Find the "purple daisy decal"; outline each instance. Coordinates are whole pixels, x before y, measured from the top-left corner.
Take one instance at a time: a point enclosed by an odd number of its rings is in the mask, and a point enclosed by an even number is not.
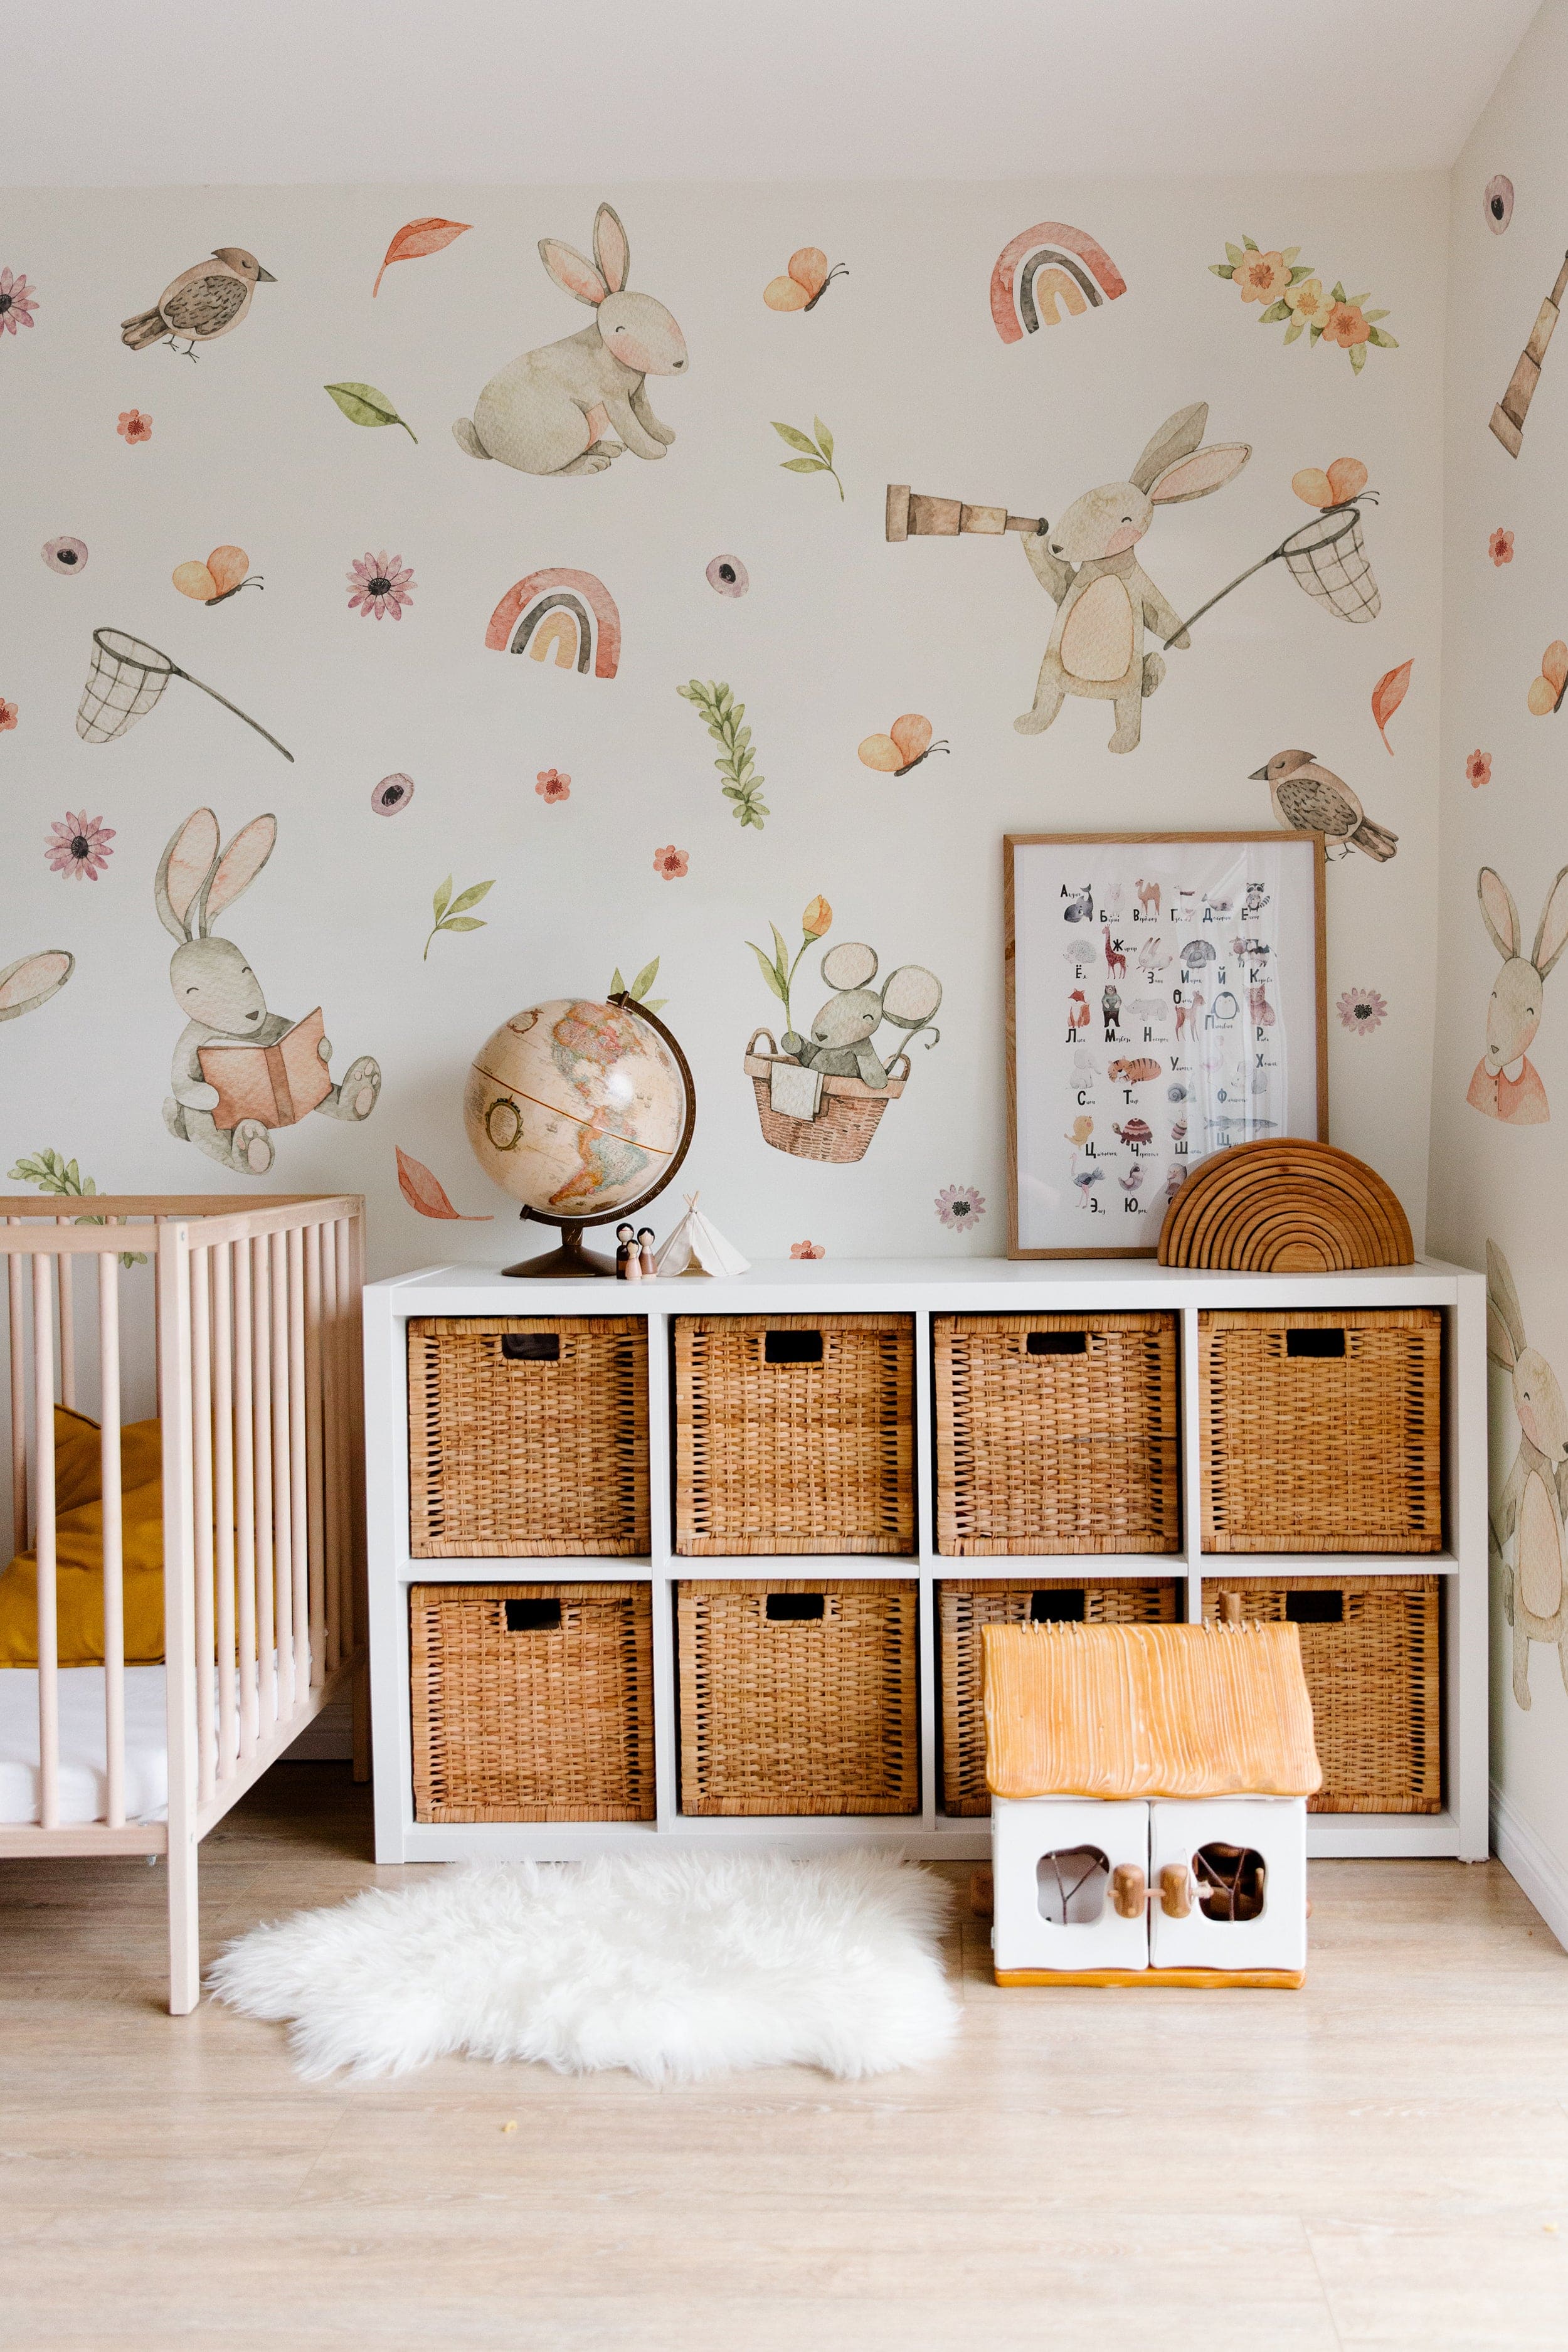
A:
[[[403,566],[400,555],[388,556],[384,551],[374,554],[368,551],[363,558],[354,562],[347,577],[351,592],[348,602],[351,610],[358,610],[363,617],[375,617],[378,621],[386,614],[399,620],[404,608],[411,603],[415,582],[411,569]]]
[[[947,1185],[936,1196],[934,1206],[938,1220],[949,1230],[957,1230],[977,1223],[986,1212],[985,1199],[973,1187]]]
[[[100,817],[90,818],[67,812],[63,822],[55,822],[45,843],[47,859],[51,870],[64,878],[86,878],[95,882],[113,854],[108,845],[115,836],[115,829],[105,827]]]
[[[37,299],[25,273],[15,274],[6,267],[0,268],[0,337],[7,333],[16,336],[19,326],[33,327]]]

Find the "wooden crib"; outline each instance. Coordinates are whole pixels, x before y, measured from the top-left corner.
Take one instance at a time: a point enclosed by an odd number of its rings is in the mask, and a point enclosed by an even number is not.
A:
[[[172,2013],[188,2013],[200,1997],[197,1844],[345,1684],[353,1691],[356,1777],[368,1776],[360,1302],[363,1276],[363,1200],[349,1196],[95,1196],[64,1214],[57,1199],[0,1196],[0,1241],[7,1273],[14,1551],[37,1548],[36,1793],[22,1820],[0,1820],[0,1855],[167,1855]],[[163,1695],[168,1818],[128,1801],[121,1437],[123,1373],[149,1389],[153,1354],[162,1464],[163,1661]],[[55,1402],[96,1413],[101,1426],[103,1666],[62,1667],[58,1652]],[[97,1819],[62,1819],[62,1776],[79,1790],[82,1762],[69,1748],[89,1689],[72,1675],[101,1676],[101,1724],[92,1721]],[[120,1254],[144,1253],[156,1287],[137,1366],[135,1339],[123,1365],[121,1305],[127,1281]],[[11,1705],[26,1698],[16,1667],[0,1672]],[[132,1695],[144,1717],[147,1685],[138,1679]]]

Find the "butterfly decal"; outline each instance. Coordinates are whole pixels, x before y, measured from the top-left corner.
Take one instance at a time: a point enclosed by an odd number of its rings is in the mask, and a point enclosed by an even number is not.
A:
[[[799,248],[790,258],[785,274],[772,280],[763,290],[764,304],[777,311],[810,310],[821,299],[830,282],[839,275],[848,275],[846,265],[837,263],[830,268],[825,254],[816,247]]]
[[[191,561],[176,567],[172,576],[174,584],[182,594],[209,605],[226,601],[246,585],[264,586],[261,579],[249,577],[249,558],[243,549],[226,544],[214,549],[205,562]]]
[[[934,752],[947,753],[951,748],[945,740],[932,743],[931,721],[918,714],[905,714],[895,720],[886,734],[871,734],[859,744],[858,755],[861,762],[875,771],[901,777]]]
[[[1568,646],[1559,639],[1548,646],[1542,658],[1541,672],[1529,689],[1527,698],[1529,710],[1535,715],[1550,715],[1560,709],[1568,688]]]

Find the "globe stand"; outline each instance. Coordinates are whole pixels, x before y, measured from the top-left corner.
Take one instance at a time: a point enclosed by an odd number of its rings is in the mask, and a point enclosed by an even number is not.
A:
[[[583,1246],[584,1223],[561,1223],[562,1244],[537,1257],[522,1260],[501,1270],[506,1276],[561,1279],[603,1276],[616,1277],[616,1263],[600,1253],[589,1251]],[[531,1213],[526,1208],[520,1213],[527,1221]]]

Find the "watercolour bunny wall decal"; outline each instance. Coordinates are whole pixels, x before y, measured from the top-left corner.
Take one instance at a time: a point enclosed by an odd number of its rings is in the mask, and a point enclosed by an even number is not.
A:
[[[1486,1014],[1486,1050],[1470,1080],[1465,1100],[1485,1115],[1509,1124],[1542,1124],[1551,1118],[1546,1089],[1526,1054],[1541,1024],[1545,982],[1568,943],[1568,866],[1560,869],[1548,891],[1530,957],[1523,955],[1521,920],[1511,894],[1493,868],[1482,867],[1477,880],[1482,921],[1503,962],[1494,984]]]
[[[594,323],[580,332],[521,355],[490,379],[477,401],[472,417],[455,421],[453,434],[466,453],[535,475],[599,473],[627,450],[644,459],[660,459],[676,435],[652,413],[645,389],[646,375],[680,374],[689,366],[685,341],[669,310],[647,295],[626,291],[630,247],[624,226],[612,206],[601,203],[593,227],[594,261],[552,237],[540,240],[539,250],[547,273],[563,290],[596,310]]]
[[[276,1157],[271,1132],[314,1109],[355,1123],[370,1116],[381,1089],[381,1072],[375,1060],[362,1055],[334,1087],[327,1070],[332,1048],[322,1034],[320,1007],[299,1022],[268,1011],[260,983],[237,945],[212,935],[211,927],[257,877],[275,847],[278,822],[270,814],[254,818],[222,848],[216,814],[203,807],[188,817],[167,844],[157,871],[153,893],[160,919],[177,943],[170,966],[171,989],[186,1023],[173,1055],[173,1093],[163,1105],[169,1132],[240,1174],[265,1176]]]
[[[1511,1691],[1520,1708],[1530,1709],[1529,1644],[1533,1642],[1556,1645],[1564,1683],[1568,1689],[1568,1599],[1563,1572],[1563,1487],[1568,1479],[1568,1402],[1546,1358],[1526,1343],[1523,1318],[1510,1267],[1501,1251],[1489,1239],[1487,1245],[1488,1300],[1488,1354],[1511,1379],[1521,1444],[1489,1524],[1491,1556],[1501,1575],[1504,1612],[1512,1632]]]
[[[1199,402],[1171,415],[1146,446],[1127,478],[1089,490],[1071,505],[1052,530],[1031,532],[1021,541],[1031,568],[1059,610],[1040,669],[1032,709],[1014,721],[1019,734],[1040,734],[1053,723],[1068,694],[1112,700],[1116,722],[1109,749],[1131,752],[1141,740],[1142,701],[1156,690],[1165,673],[1161,653],[1143,650],[1146,628],[1180,650],[1191,645],[1179,615],[1131,552],[1148,530],[1156,507],[1207,496],[1233,479],[1251,457],[1250,444],[1202,446],[1208,404]]]

